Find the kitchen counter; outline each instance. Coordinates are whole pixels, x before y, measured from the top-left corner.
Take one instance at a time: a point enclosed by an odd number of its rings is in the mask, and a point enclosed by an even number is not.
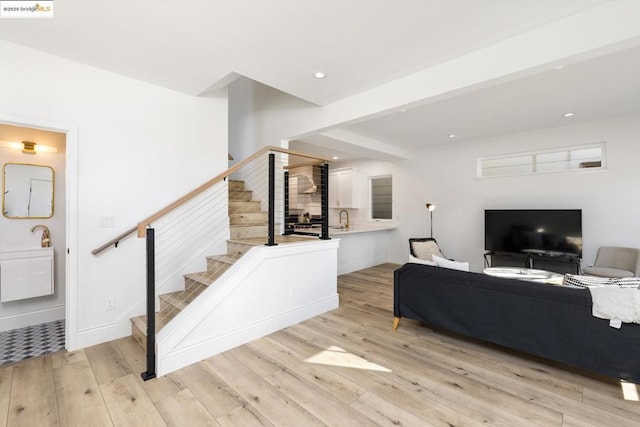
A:
[[[330,228],[329,233],[330,237],[340,241],[340,245],[338,251],[338,273],[339,275],[366,268],[388,262],[388,250],[393,234],[392,230],[396,230],[397,226],[392,224],[368,223],[356,224],[348,229]]]
[[[360,224],[351,226],[347,229],[343,229],[337,228],[340,226],[330,226],[329,231],[329,235],[338,237],[339,236],[351,234],[371,232],[391,230],[397,229],[396,225],[369,224],[368,224]]]

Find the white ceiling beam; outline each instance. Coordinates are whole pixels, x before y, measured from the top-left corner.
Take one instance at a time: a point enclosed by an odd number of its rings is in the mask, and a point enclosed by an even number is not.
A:
[[[398,111],[404,108],[426,104],[547,70],[554,65],[564,64],[597,56],[640,44],[640,1],[621,0],[606,3],[524,33],[474,52],[322,107],[295,114],[294,134],[289,139],[301,139],[306,135],[325,132],[330,129],[355,123]]]
[[[320,134],[342,143],[335,148],[355,154],[359,154],[364,157],[375,158],[384,158],[396,160],[400,159],[405,160],[411,158],[411,154],[406,150],[384,142],[349,131],[341,129],[333,129]],[[351,150],[344,144],[346,144],[352,146]]]

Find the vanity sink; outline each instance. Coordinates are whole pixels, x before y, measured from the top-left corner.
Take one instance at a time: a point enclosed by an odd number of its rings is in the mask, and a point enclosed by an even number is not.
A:
[[[54,283],[53,279],[54,269],[54,251],[52,247],[35,249],[0,252],[0,302],[6,302],[54,294]]]

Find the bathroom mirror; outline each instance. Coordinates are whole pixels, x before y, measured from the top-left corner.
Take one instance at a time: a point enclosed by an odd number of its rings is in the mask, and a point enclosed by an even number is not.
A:
[[[6,163],[3,168],[3,215],[8,218],[49,218],[53,216],[54,204],[54,172],[51,167],[37,165],[13,163]]]

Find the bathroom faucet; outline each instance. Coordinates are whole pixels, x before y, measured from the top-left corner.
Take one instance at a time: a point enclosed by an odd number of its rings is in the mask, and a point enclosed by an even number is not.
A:
[[[346,223],[344,227],[344,228],[348,229],[349,227],[349,214],[347,210],[345,209],[344,209],[339,212],[339,223],[342,224],[342,217],[343,211],[346,215]]]
[[[41,247],[44,248],[50,247],[50,232],[47,226],[42,224],[38,224],[40,225],[35,225],[31,230],[32,233],[36,231],[37,229],[41,228],[43,229],[42,234],[41,243]]]

